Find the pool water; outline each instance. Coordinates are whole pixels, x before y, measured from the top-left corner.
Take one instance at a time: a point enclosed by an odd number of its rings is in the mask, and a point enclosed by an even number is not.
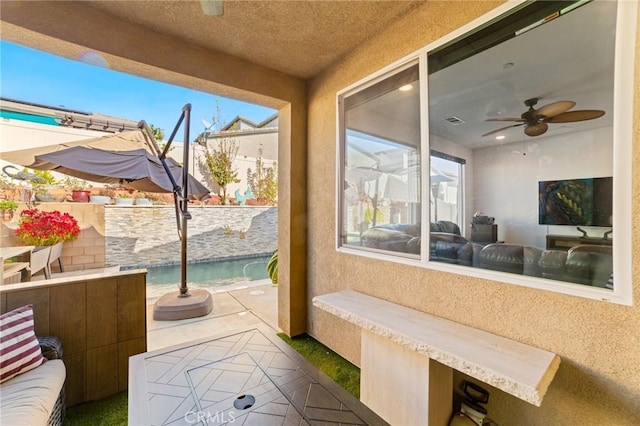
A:
[[[268,279],[266,268],[267,263],[271,255],[261,257],[246,258],[223,261],[215,261],[203,263],[188,263],[187,268],[187,285],[191,288],[204,288],[208,289],[236,284],[240,282]],[[177,265],[154,267],[147,268],[147,293],[162,291],[174,291],[181,281],[181,265]]]

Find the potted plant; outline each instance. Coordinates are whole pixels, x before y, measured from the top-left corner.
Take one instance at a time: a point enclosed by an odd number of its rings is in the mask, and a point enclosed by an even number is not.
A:
[[[115,195],[115,190],[110,187],[99,188],[98,195],[90,195],[90,202],[94,203],[109,204],[111,200]]]
[[[146,192],[138,192],[136,193],[135,204],[138,205],[150,205],[152,204]]]
[[[118,193],[115,198],[115,204],[118,205],[133,205],[134,201],[134,200],[129,193],[125,192],[126,193]]]
[[[66,189],[71,192],[72,201],[77,202],[89,202],[91,193],[89,189],[91,186],[84,180],[71,177],[67,177],[63,183]]]
[[[16,236],[26,245],[43,246],[51,246],[62,242],[74,240],[78,237],[80,230],[77,220],[72,215],[58,211],[43,211],[35,208],[23,210],[20,215],[19,225],[15,232]]]
[[[74,240],[78,237],[80,230],[77,220],[68,213],[62,213],[58,211],[42,211],[38,209],[26,209],[21,212],[20,217],[19,225],[15,232],[16,236],[26,245],[32,245],[37,247],[33,251],[31,259],[31,265],[32,271],[37,271],[44,268],[46,277],[49,278],[50,274],[49,265],[54,261],[60,259],[62,252],[64,242]],[[63,264],[60,262],[61,270]]]
[[[0,210],[2,214],[2,220],[11,220],[13,217],[14,213],[18,206],[17,202],[13,200],[1,200],[0,203]]]
[[[67,195],[65,190],[57,181],[49,169],[44,171],[38,170],[33,170],[30,172],[25,167],[25,172],[30,174],[33,178],[30,181],[36,200],[42,202],[63,202]]]
[[[18,185],[10,181],[4,174],[0,174],[0,185],[1,195],[3,199],[19,199],[19,195],[17,189]]]
[[[271,280],[274,285],[278,284],[278,251],[276,250],[273,254],[269,261],[268,261],[266,269],[269,276]]]

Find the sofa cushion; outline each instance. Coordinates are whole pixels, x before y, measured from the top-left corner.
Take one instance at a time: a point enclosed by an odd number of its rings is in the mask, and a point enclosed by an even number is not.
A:
[[[542,254],[539,260],[539,265],[542,277],[550,279],[564,280],[565,274],[564,275],[567,256],[567,252],[559,250],[545,250]]]
[[[34,332],[34,321],[32,305],[27,305],[1,315],[0,318],[0,384],[20,374],[35,368],[43,364],[46,360],[42,355],[39,343]]]
[[[442,221],[430,222],[430,232],[436,232],[449,233],[459,235],[461,235],[461,233],[458,225],[454,222],[441,220]]]
[[[519,245],[505,244],[489,244],[482,249],[479,255],[478,267],[488,269],[519,274],[523,274],[524,264],[524,255],[523,246]]]
[[[0,385],[0,425],[46,425],[62,388],[66,377],[65,366],[61,360],[52,360],[40,366],[1,384]]]
[[[395,230],[378,227],[374,227],[366,231],[362,236],[362,244],[366,247],[376,248],[385,250],[405,252],[408,241],[415,237],[410,234]]]

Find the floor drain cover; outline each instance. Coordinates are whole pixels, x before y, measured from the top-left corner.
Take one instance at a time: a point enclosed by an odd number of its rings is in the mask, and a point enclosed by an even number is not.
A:
[[[255,401],[255,397],[251,395],[242,395],[238,397],[237,397],[233,404],[235,408],[241,410],[245,410],[249,408],[254,405]]]

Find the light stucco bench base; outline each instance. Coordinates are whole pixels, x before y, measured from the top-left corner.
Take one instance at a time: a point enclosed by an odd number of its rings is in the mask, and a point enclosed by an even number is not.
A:
[[[529,345],[354,291],[349,290],[314,297],[313,305],[362,328],[361,341],[361,401],[388,422],[395,424],[407,424],[446,425],[451,414],[453,386],[453,369],[504,391],[534,405],[539,406],[560,364],[560,358],[555,354]]]

